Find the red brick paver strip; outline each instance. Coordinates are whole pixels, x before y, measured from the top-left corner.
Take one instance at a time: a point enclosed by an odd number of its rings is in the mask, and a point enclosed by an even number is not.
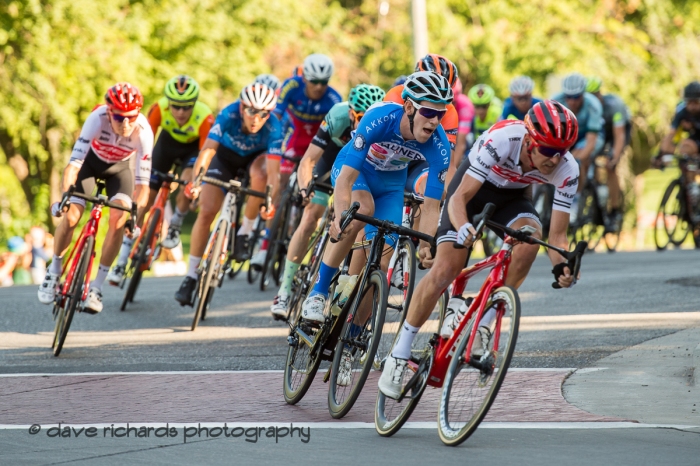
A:
[[[160,422],[182,423],[211,422],[295,422],[300,423],[333,421],[327,410],[328,385],[322,382],[323,375],[320,370],[307,395],[295,406],[286,405],[282,393],[282,372],[265,372],[130,374],[0,377],[0,424],[21,425],[59,423],[78,424],[139,422],[143,423]],[[561,393],[561,384],[569,371],[532,371],[510,371],[485,421],[493,422],[586,422],[617,421],[621,419],[590,414],[567,403]],[[339,422],[356,422],[373,423],[379,373],[372,372],[357,402],[349,414]],[[436,421],[440,390],[428,387],[410,421]]]

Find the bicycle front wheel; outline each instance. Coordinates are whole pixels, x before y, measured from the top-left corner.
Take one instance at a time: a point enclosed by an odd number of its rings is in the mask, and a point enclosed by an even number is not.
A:
[[[375,356],[381,337],[387,305],[388,288],[386,275],[381,271],[373,270],[368,278],[364,288],[354,302],[349,312],[349,316],[341,332],[341,337],[336,346],[331,370],[328,400],[330,414],[334,418],[339,419],[346,415],[357,400],[375,360]],[[362,326],[353,324],[354,319],[350,316],[355,316],[365,310],[365,306],[371,307],[371,313],[366,321]]]
[[[476,368],[466,358],[465,354],[473,322],[466,326],[457,350],[450,363],[446,374],[440,400],[438,415],[438,427],[440,439],[447,445],[454,446],[461,444],[473,433],[484,418],[496,397],[507,372],[516,344],[521,307],[517,291],[509,286],[503,286],[493,291],[487,304],[487,309],[494,304],[501,314],[500,326],[495,329],[488,345],[488,352],[480,359],[481,368]],[[494,341],[498,341],[498,346],[494,348]]]
[[[89,236],[83,245],[80,255],[77,259],[77,265],[74,273],[72,282],[69,287],[69,293],[65,296],[61,298],[60,303],[54,306],[58,306],[56,320],[53,349],[53,353],[56,357],[60,355],[76,309],[82,298],[84,284],[94,245],[94,236]]]
[[[197,289],[195,312],[191,328],[193,332],[196,328],[200,319],[204,320],[206,309],[209,305],[214,293],[215,285],[213,282],[214,278],[218,276],[218,272],[220,265],[221,256],[224,252],[225,232],[226,226],[222,220],[218,225],[216,230],[210,240],[205,262],[201,267],[202,272],[199,278]]]

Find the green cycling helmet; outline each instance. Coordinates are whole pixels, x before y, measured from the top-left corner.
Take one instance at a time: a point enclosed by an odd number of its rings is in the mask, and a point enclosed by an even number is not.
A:
[[[355,112],[362,113],[366,111],[371,105],[382,100],[385,95],[385,91],[377,86],[365,84],[360,84],[351,89],[348,100],[349,105]]]
[[[190,103],[195,102],[198,98],[200,89],[198,83],[191,77],[184,75],[180,75],[173,78],[167,82],[164,91],[165,96],[171,101],[178,103]]]
[[[478,84],[471,88],[468,93],[468,97],[474,105],[486,105],[490,103],[495,96],[495,92],[493,88],[485,84]]]
[[[586,88],[586,92],[593,93],[601,92],[600,91],[603,83],[601,78],[596,76],[589,76],[588,79]]]

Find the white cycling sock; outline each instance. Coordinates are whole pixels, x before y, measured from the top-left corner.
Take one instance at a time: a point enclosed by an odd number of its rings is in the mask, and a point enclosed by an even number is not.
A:
[[[117,261],[117,265],[120,266],[125,267],[128,261],[131,250],[134,242],[137,237],[135,234],[132,238],[128,238],[125,234],[123,237],[122,243]]]
[[[49,268],[49,272],[53,274],[58,274],[60,275],[62,271],[62,263],[63,257],[60,257],[56,255],[53,255],[52,263],[51,264]]]
[[[488,327],[492,332],[494,329],[495,321],[497,316],[496,309],[493,305],[489,310],[487,310],[480,321],[479,326]]]
[[[405,359],[409,359],[411,354],[411,349],[412,343],[420,327],[414,327],[404,321],[399,338],[391,353],[394,358]]]
[[[90,284],[90,288],[95,288],[101,291],[104,282],[111,267],[100,264],[98,270],[95,280]]]
[[[198,257],[190,255],[189,260],[189,266],[188,271],[186,275],[194,279],[197,279],[197,276],[196,271],[201,261],[201,257]]]
[[[237,234],[238,236],[242,236],[243,235],[248,236],[252,233],[255,220],[256,219],[249,219],[244,215],[242,223],[240,228]]]
[[[184,219],[187,214],[187,211],[184,212],[180,211],[179,207],[176,207],[174,212],[170,220],[170,225],[179,228],[182,224]]]

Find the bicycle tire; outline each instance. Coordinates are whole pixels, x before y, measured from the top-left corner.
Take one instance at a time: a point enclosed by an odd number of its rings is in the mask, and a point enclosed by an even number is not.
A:
[[[440,398],[440,402],[438,414],[438,429],[440,438],[443,443],[450,446],[457,446],[469,438],[477,428],[488,412],[499,391],[506,374],[516,345],[521,308],[518,294],[515,289],[509,286],[504,286],[492,291],[489,301],[494,302],[508,303],[501,324],[500,340],[493,366],[493,372],[489,375],[484,375],[479,369],[475,369],[466,362],[463,356],[466,350],[473,321],[466,327],[456,352],[449,364]],[[473,402],[467,403],[471,396],[462,394],[456,387],[457,379],[463,369],[468,369],[460,381],[472,379],[477,382],[477,389],[485,388],[483,398],[480,403]],[[474,412],[455,422],[453,417],[460,417],[461,412],[457,410],[465,404],[476,405]],[[501,330],[507,326],[507,334]],[[450,407],[450,402],[454,402],[454,407]],[[490,343],[492,347],[494,337]],[[488,386],[489,381],[493,382]]]
[[[622,228],[622,222],[620,228],[615,231],[609,231],[605,233],[604,238],[605,245],[608,252],[611,253],[615,253],[619,244]],[[625,204],[625,199],[624,192],[620,189],[620,206],[621,214],[624,220]],[[608,224],[610,219],[610,215],[606,213],[606,217],[608,220]]]
[[[161,213],[160,209],[157,209],[150,215],[148,229],[146,234],[139,242],[137,255],[132,261],[133,272],[120,308],[121,312],[125,310],[128,303],[133,301],[142,277],[143,271],[142,269],[143,265],[149,262],[148,250],[159,226],[159,222]]]
[[[205,313],[205,309],[211,301],[215,288],[211,286],[212,280],[216,274],[225,238],[225,230],[226,226],[222,220],[218,225],[209,242],[210,248],[208,252],[206,262],[202,268],[202,273],[199,278],[197,289],[195,312],[191,328],[192,332],[195,330],[200,320],[203,320]]]
[[[94,244],[94,236],[89,236],[84,243],[78,259],[78,264],[76,268],[70,288],[68,296],[63,297],[61,309],[64,312],[59,312],[56,322],[54,340],[53,353],[56,358],[60,355],[76,309],[81,300],[88,267]]]
[[[262,233],[265,228],[265,221],[261,218],[259,218],[257,228],[253,232],[251,236],[250,241],[249,257],[253,257],[259,249],[259,243]],[[247,280],[250,285],[255,284],[260,274],[260,269],[256,269],[249,264],[247,274]]]
[[[412,377],[417,377],[411,390],[411,394],[404,397],[401,402],[385,396],[379,389],[375,405],[375,428],[380,436],[389,437],[398,432],[409,418],[420,400],[425,390],[434,359],[434,348],[430,341],[432,337],[440,331],[449,299],[448,291],[444,291],[441,295],[427,322],[423,325],[414,339],[412,346],[412,360],[418,361],[417,367],[410,366],[405,372],[402,385],[405,386],[410,382]],[[398,338],[398,331],[393,339]],[[437,325],[431,325],[433,321]]]
[[[320,265],[329,237],[324,235],[325,231],[326,223],[324,222],[321,227],[321,232],[317,237],[312,245],[313,249],[308,264],[303,264],[298,270],[293,282],[292,292],[287,313],[287,322],[296,321],[301,310],[301,305],[311,289],[320,268]],[[323,242],[320,240],[325,237]]]
[[[336,346],[330,374],[328,398],[328,405],[331,416],[336,419],[342,418],[351,410],[359,395],[373,366],[374,359],[381,336],[386,311],[388,290],[386,274],[378,270],[373,270],[368,278],[365,287],[353,302],[348,315],[355,315],[365,295],[373,288],[374,292],[373,308],[370,317],[363,327],[361,333],[356,337],[351,337],[350,332],[353,318],[348,317],[341,332],[342,337],[338,341]],[[344,347],[344,340],[352,340],[356,343],[365,345],[367,349],[364,355],[359,352],[357,346],[353,352],[354,356],[353,363],[359,363],[361,367],[356,383],[352,384],[355,379],[354,375],[351,376],[351,387],[347,397],[342,396],[346,391],[347,386],[342,387],[339,394],[337,380]],[[351,375],[358,371],[351,370]],[[370,330],[366,329],[370,323]]]
[[[603,237],[604,226],[599,222],[600,214],[598,204],[598,199],[593,187],[587,186],[582,190],[579,202],[579,210],[573,236],[576,242],[583,241],[588,241],[588,251],[593,252],[601,241]]]
[[[662,250],[667,248],[670,243],[676,246],[680,246],[685,240],[690,230],[688,225],[686,211],[685,200],[683,194],[682,183],[680,179],[675,179],[669,185],[663,195],[657,214],[655,225],[655,242],[658,250]],[[667,239],[664,245],[661,237],[661,230]]]
[[[274,218],[269,232],[268,247],[262,267],[259,287],[261,291],[265,291],[270,283],[270,277],[274,278],[274,267],[278,260],[279,243],[286,233],[284,226],[287,222],[288,216],[290,192],[286,190],[281,199],[279,204],[280,208]]]
[[[319,368],[322,359],[317,349],[307,345],[302,341],[298,340],[295,345],[290,345],[288,349],[284,372],[283,385],[283,392],[285,401],[292,406],[298,402],[304,397],[311,385]],[[303,323],[301,319],[297,319],[294,329],[301,325],[303,330],[308,334],[312,334],[312,327]],[[323,331],[319,329],[315,331]]]

